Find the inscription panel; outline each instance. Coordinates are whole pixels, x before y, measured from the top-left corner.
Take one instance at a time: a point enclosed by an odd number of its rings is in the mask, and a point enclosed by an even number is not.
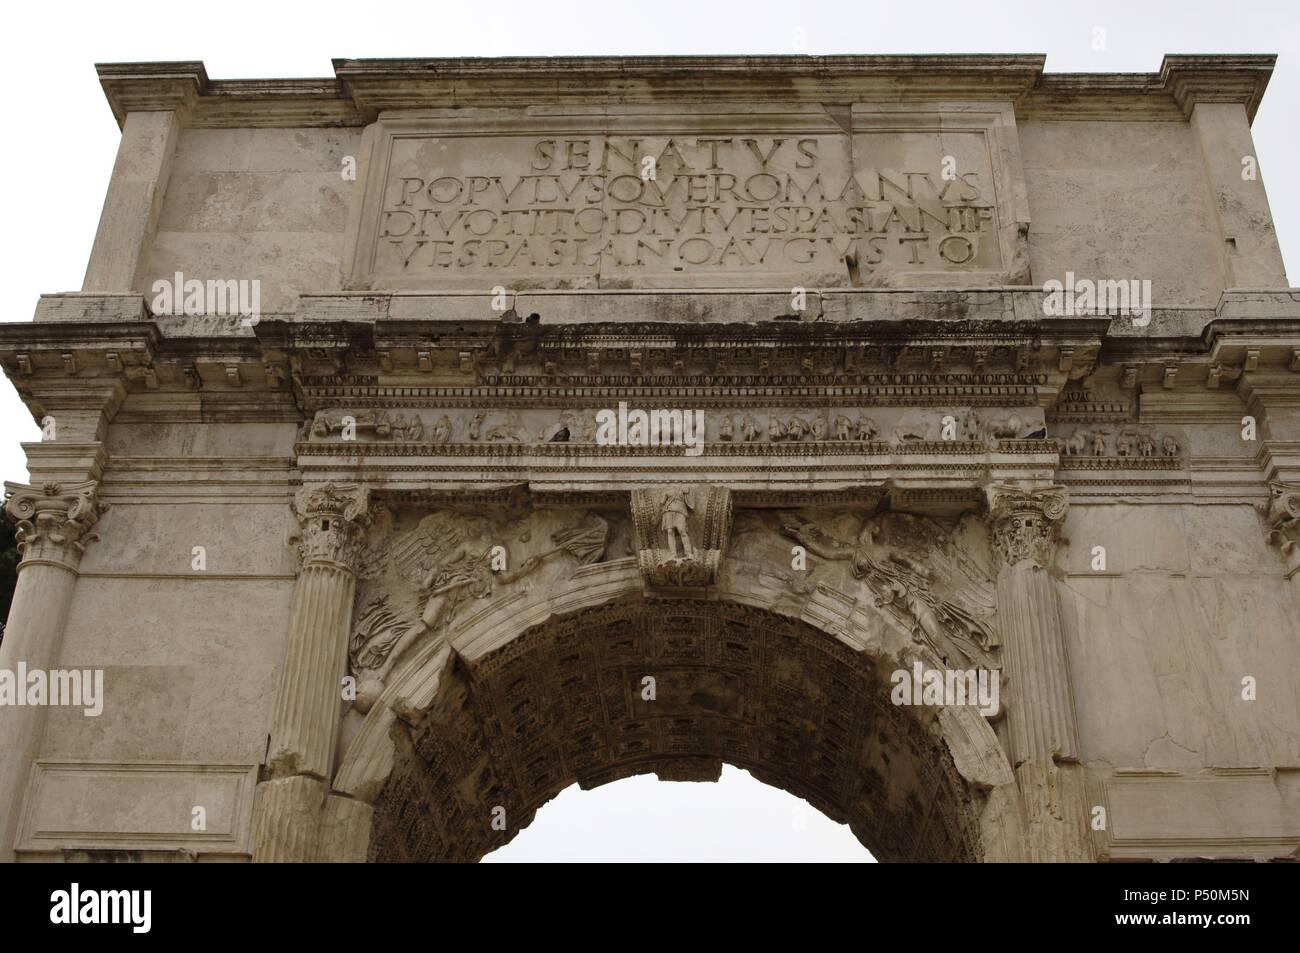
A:
[[[700,110],[685,115],[647,108],[611,110],[462,110],[386,116],[370,128],[364,194],[354,215],[350,286],[370,290],[584,288],[1002,285],[1028,279],[1023,244],[1027,221],[1013,116],[1000,108],[858,106],[843,108]]]

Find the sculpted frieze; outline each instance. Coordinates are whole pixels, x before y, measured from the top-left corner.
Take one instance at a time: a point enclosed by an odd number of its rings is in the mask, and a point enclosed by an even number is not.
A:
[[[1100,423],[1089,426],[1054,425],[1051,429],[1061,445],[1062,465],[1070,469],[1091,468],[1130,469],[1180,468],[1184,458],[1184,438],[1181,433],[1157,430],[1151,426],[1128,422]]]
[[[971,441],[995,447],[1000,440],[1038,439],[1047,435],[1041,408],[850,406],[822,407],[682,407],[680,398],[667,405],[659,398],[634,403],[612,398],[608,407],[566,408],[463,408],[433,407],[389,409],[337,408],[318,410],[301,435],[303,442],[322,444],[357,442],[421,445],[521,444],[533,446],[558,443],[641,446],[658,446],[681,442],[664,435],[690,415],[691,433],[707,442],[730,445],[764,443],[878,443],[895,446],[931,442]],[[1132,454],[1145,456],[1148,440],[1135,434]]]
[[[375,511],[366,545],[354,613],[349,651],[351,670],[358,682],[358,707],[364,711],[373,701],[390,671],[410,650],[447,635],[451,626],[470,609],[513,591],[513,587],[534,581],[541,585],[567,578],[577,568],[630,552],[625,516],[589,510],[498,508],[488,513],[441,509],[430,512],[408,507],[398,512],[383,504]]]

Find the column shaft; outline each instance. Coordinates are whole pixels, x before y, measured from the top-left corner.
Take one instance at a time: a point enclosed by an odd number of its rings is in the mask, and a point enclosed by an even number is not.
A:
[[[27,685],[16,682],[20,670],[49,672],[58,665],[78,569],[85,545],[96,537],[89,532],[107,506],[98,500],[95,481],[75,483],[48,482],[39,486],[5,483],[5,510],[17,520],[17,543],[23,556],[0,652],[0,668],[15,680],[15,690],[26,695]],[[12,860],[27,784],[42,741],[48,705],[0,705],[0,862]]]
[[[0,670],[17,675],[22,662],[27,671],[47,671],[57,665],[76,574],[67,567],[46,563],[22,567],[18,577],[3,640],[0,644]],[[27,783],[42,740],[48,705],[0,705],[0,862],[11,862]],[[18,692],[24,692],[26,685],[16,685]]]

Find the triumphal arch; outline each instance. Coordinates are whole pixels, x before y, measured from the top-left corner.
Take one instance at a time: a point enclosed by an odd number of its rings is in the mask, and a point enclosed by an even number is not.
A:
[[[509,840],[559,791],[649,772],[671,781],[716,780],[725,761],[795,794],[849,827],[882,861],[1272,859],[1296,856],[1300,828],[1300,293],[1288,287],[1250,129],[1274,62],[1267,56],[1168,56],[1157,74],[1049,74],[1039,56],[338,60],[327,80],[211,81],[199,62],[100,66],[122,139],[82,290],[42,296],[33,321],[0,325],[0,362],[45,436],[26,446],[31,482],[6,486],[23,553],[0,669],[60,678],[102,675],[102,710],[43,702],[15,675],[0,714],[0,851],[6,859],[473,860]],[[993,707],[926,691],[935,671],[1000,686]]]

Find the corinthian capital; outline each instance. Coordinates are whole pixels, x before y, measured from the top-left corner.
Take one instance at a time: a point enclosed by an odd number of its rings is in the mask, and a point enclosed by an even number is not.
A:
[[[355,573],[364,545],[364,534],[369,521],[369,488],[363,484],[331,484],[302,488],[295,499],[295,512],[301,524],[297,547],[300,566],[317,565],[332,565]]]
[[[91,530],[108,506],[97,497],[98,484],[94,480],[76,483],[47,482],[38,486],[5,482],[5,510],[17,523],[16,542],[25,564],[37,561],[54,562],[75,570],[88,543],[98,538]]]
[[[993,550],[1005,565],[1012,567],[1028,560],[1042,569],[1051,563],[1062,523],[1069,507],[1066,487],[1059,485],[1028,489],[1006,484],[995,484],[987,488],[988,521]]]
[[[1300,486],[1274,482],[1270,486],[1270,500],[1258,506],[1266,525],[1266,542],[1277,547],[1293,570],[1300,565]]]

